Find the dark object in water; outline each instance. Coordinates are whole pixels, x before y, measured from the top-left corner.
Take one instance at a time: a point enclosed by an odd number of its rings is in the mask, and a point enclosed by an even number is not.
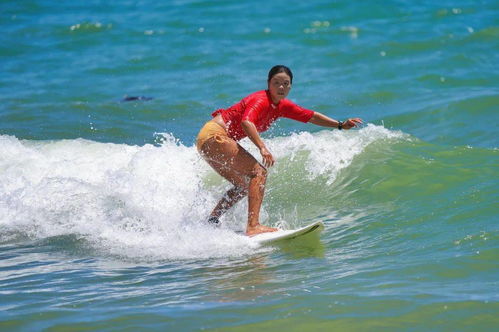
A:
[[[140,96],[131,96],[125,95],[123,99],[122,98],[122,102],[135,101],[148,101],[153,99],[152,97]]]

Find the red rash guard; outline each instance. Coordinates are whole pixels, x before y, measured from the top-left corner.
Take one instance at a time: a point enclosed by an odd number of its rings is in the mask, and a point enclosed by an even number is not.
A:
[[[273,104],[270,94],[267,90],[262,90],[249,95],[236,104],[226,109],[219,109],[212,113],[213,118],[220,113],[227,126],[227,132],[230,137],[237,141],[247,136],[240,123],[246,120],[251,121],[255,125],[258,132],[264,132],[270,127],[272,123],[280,117],[284,117],[296,120],[302,122],[308,122],[314,114],[314,111],[303,108],[286,99],[282,99],[277,106]]]

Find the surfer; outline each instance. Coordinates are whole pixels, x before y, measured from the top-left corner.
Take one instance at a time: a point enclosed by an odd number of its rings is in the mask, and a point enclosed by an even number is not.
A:
[[[231,189],[227,191],[212,211],[208,219],[209,223],[218,224],[220,216],[244,197],[248,195],[248,217],[246,234],[250,236],[266,232],[272,232],[278,229],[259,224],[259,216],[264,194],[268,168],[274,165],[275,159],[261,138],[259,133],[267,130],[278,117],[284,117],[303,122],[308,122],[321,126],[342,129],[350,129],[362,123],[361,118],[352,118],[342,122],[328,117],[318,112],[306,109],[295,104],[286,98],[292,86],[293,74],[287,66],[277,65],[269,70],[267,83],[268,89],[252,93],[234,105],[226,109],[219,109],[212,113],[213,118],[204,125],[198,134],[196,143],[199,153],[215,171],[234,185]],[[258,161],[237,142],[247,136],[258,148],[262,157],[263,164]]]

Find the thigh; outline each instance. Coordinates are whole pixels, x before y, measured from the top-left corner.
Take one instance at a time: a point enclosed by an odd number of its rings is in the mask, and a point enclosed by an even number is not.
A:
[[[207,140],[200,150],[203,157],[210,165],[218,173],[236,186],[245,188],[249,185],[249,180],[261,165],[254,157],[235,141],[229,138],[226,139],[221,142],[214,138]]]

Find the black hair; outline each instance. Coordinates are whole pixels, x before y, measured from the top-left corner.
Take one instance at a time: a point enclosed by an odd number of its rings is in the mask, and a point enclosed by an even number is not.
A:
[[[279,73],[285,72],[290,78],[290,83],[292,84],[293,79],[293,75],[291,71],[287,66],[281,65],[277,65],[273,67],[272,67],[269,72],[268,75],[268,81],[269,83],[272,78],[272,77]]]

